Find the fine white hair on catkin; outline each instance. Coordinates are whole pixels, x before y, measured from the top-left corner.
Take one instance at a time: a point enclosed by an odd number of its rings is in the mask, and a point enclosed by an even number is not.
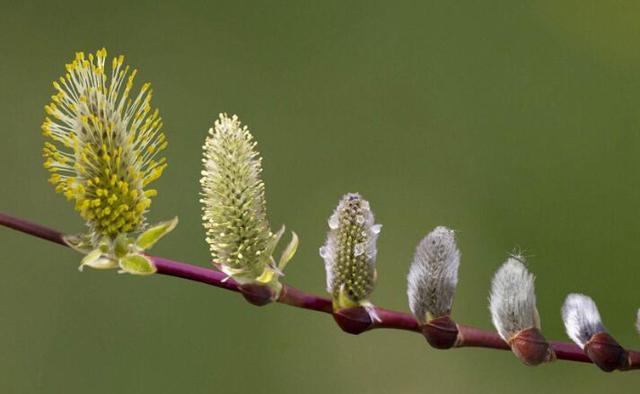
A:
[[[417,320],[423,323],[428,319],[448,315],[451,311],[453,301],[458,278],[457,277],[460,258],[460,252],[457,247],[455,239],[455,232],[447,227],[438,226],[421,240],[416,249],[407,279],[408,285],[407,293],[410,308]]]
[[[640,332],[640,309],[638,309],[637,313],[636,324],[636,328],[639,334]]]
[[[376,276],[376,272],[377,240],[382,226],[375,223],[373,212],[368,201],[364,199],[357,193],[349,193],[344,195],[328,221],[329,230],[325,244],[320,248],[319,252],[325,263],[327,291],[336,299],[339,297],[341,291],[352,301],[358,303],[365,302],[374,289]]]
[[[511,255],[494,275],[489,302],[492,321],[499,334],[505,341],[509,341],[516,333],[525,329],[534,328],[540,328],[539,318],[536,306],[536,301],[534,285],[534,275],[528,272],[524,264],[524,257],[519,255]]]
[[[592,336],[597,333],[606,331],[595,303],[591,298],[585,295],[573,293],[567,296],[562,308],[562,317],[567,334],[576,344],[583,348]]]

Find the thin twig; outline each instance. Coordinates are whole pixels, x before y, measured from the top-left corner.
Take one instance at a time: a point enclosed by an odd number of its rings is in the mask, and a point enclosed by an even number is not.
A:
[[[214,270],[155,256],[149,256],[156,266],[159,274],[172,276],[203,283],[235,292],[241,292],[240,286],[232,279],[228,278],[225,274]],[[334,314],[331,300],[326,298],[307,293],[288,285],[284,284],[277,302],[304,309],[312,310],[329,314],[333,314],[337,321],[345,316]],[[510,350],[509,346],[494,332],[463,325],[457,325],[459,334],[456,347],[476,347],[505,350]],[[354,331],[358,333],[378,328],[387,328],[404,330],[422,333],[421,328],[414,318],[408,314],[376,307],[376,312],[380,320],[372,323],[368,322],[365,328]],[[0,213],[0,224],[18,231],[65,246],[62,233],[39,224],[20,219],[4,213]],[[551,341],[550,344],[558,359],[588,363],[592,362],[586,354],[575,344]],[[629,364],[627,370],[640,369],[640,352],[628,350]],[[346,319],[353,319],[353,315],[347,315]]]

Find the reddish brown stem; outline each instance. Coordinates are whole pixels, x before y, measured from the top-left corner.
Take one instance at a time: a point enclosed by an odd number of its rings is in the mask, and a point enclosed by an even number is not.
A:
[[[509,346],[497,333],[478,329],[473,327],[458,325],[459,333],[459,341],[462,341],[457,347],[480,347],[504,350],[510,350]],[[558,359],[580,362],[591,363],[591,361],[585,353],[576,345],[572,343],[567,343],[554,341],[550,341],[551,348],[554,350]]]
[[[343,323],[347,327],[346,331],[353,333],[359,333],[378,328],[390,328],[416,332],[422,334],[422,328],[410,314],[379,308],[374,309],[380,321],[368,320],[361,308],[341,313],[334,313],[331,300],[326,298],[307,293],[285,284],[276,302],[300,308],[332,314],[343,328]],[[225,274],[214,270],[150,255],[160,274],[172,276],[203,283],[235,292],[241,292],[240,286],[232,279],[228,278]],[[463,325],[457,325],[459,334],[455,347],[477,347],[506,350],[510,350],[510,346],[500,338],[497,333]],[[62,233],[44,226],[5,214],[0,212],[0,225],[65,246]],[[550,341],[550,345],[558,359],[588,363],[592,362],[586,354],[575,344]],[[632,351],[627,351],[628,364],[624,370],[640,369],[640,352]]]
[[[459,324],[458,327],[459,334],[457,347],[480,347],[504,350],[510,350],[509,346],[497,333]]]
[[[67,246],[63,239],[63,234],[60,232],[35,223],[0,212],[0,224],[9,228],[40,238],[65,246]]]

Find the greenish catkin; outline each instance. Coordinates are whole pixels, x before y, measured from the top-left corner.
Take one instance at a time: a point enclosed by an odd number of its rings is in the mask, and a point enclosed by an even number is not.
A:
[[[260,157],[256,149],[256,143],[246,126],[242,126],[236,115],[229,117],[225,114],[220,114],[203,145],[204,152],[202,177],[200,181],[202,187],[203,223],[206,230],[206,240],[209,245],[214,263],[221,270],[237,279],[254,280],[261,276],[272,260],[271,255],[277,239],[271,231],[266,213],[265,187],[260,175],[262,170]]]
[[[327,276],[327,291],[332,295],[334,302],[340,301],[344,295],[353,303],[360,304],[367,301],[375,286],[376,273],[375,262],[377,253],[376,242],[382,225],[374,224],[374,217],[368,202],[358,194],[350,193],[343,197],[328,222],[329,228],[326,243],[320,250],[320,255],[324,259]],[[337,305],[343,307],[348,305]]]

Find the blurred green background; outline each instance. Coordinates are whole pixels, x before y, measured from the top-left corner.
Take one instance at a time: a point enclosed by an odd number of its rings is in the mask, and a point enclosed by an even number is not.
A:
[[[640,348],[640,340],[632,325],[640,300],[638,296],[640,126],[640,4],[626,1],[501,1],[377,2],[205,1],[4,2],[0,22],[0,163],[3,170],[0,209],[69,232],[83,231],[83,223],[62,196],[54,194],[41,163],[43,106],[54,91],[51,85],[77,50],[94,51],[106,45],[111,55],[122,53],[155,88],[154,103],[164,116],[170,166],[156,185],[160,192],[149,215],[152,222],[179,215],[181,225],[152,251],[157,254],[206,266],[209,260],[201,226],[198,200],[201,147],[205,134],[219,112],[237,113],[253,131],[264,159],[269,215],[274,228],[284,222],[302,237],[299,252],[287,271],[286,281],[309,292],[324,293],[324,269],[317,249],[325,240],[326,220],[343,192],[358,191],[368,198],[383,228],[378,253],[379,279],[373,302],[406,311],[405,277],[416,242],[434,226],[443,224],[457,229],[463,257],[454,315],[460,322],[491,328],[486,302],[491,275],[513,248],[523,249],[537,277],[538,304],[546,336],[565,340],[559,309],[568,291],[586,292],[596,299],[609,330],[625,345]],[[0,393],[263,393],[423,393],[427,392],[482,393],[598,392],[638,388],[639,373],[605,375],[592,366],[561,362],[537,368],[525,368],[508,352],[466,349],[444,352],[429,349],[418,334],[380,330],[357,337],[342,334],[327,316],[277,305],[257,309],[229,292],[169,277],[140,278],[99,271],[77,272],[80,256],[70,250],[1,228],[2,262],[0,280]]]

